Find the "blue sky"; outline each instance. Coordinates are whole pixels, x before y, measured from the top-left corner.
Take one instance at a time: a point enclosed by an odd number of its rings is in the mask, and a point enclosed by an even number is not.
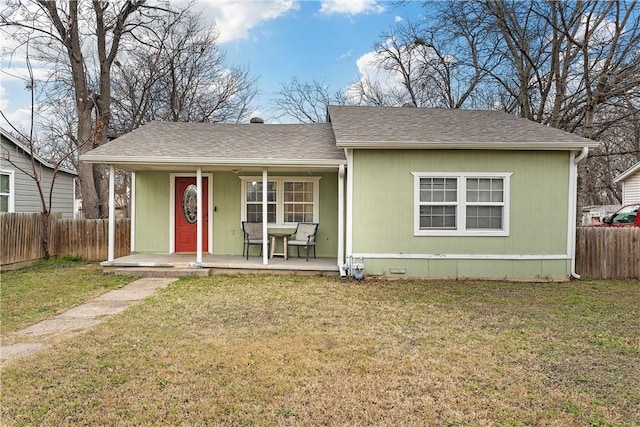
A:
[[[293,76],[305,81],[315,80],[324,81],[333,89],[343,89],[361,77],[357,64],[357,60],[373,50],[374,43],[380,40],[380,35],[383,31],[388,32],[397,20],[413,17],[422,12],[421,5],[417,2],[401,9],[394,9],[392,4],[388,2],[371,3],[374,8],[356,13],[321,12],[321,3],[317,1],[304,1],[299,3],[298,9],[290,11],[275,19],[264,21],[250,31],[248,38],[236,40],[224,44],[230,63],[248,65],[254,73],[260,75],[259,85],[262,92],[261,101],[267,101],[272,98],[282,82],[288,82]]]
[[[410,2],[398,9],[389,1],[363,0],[333,0],[311,1],[275,0],[196,0],[195,7],[202,9],[207,19],[215,20],[219,31],[219,42],[227,57],[227,65],[241,65],[249,67],[252,75],[257,76],[260,93],[258,101],[260,105],[256,113],[269,121],[275,120],[269,109],[269,104],[281,84],[295,77],[303,81],[317,80],[326,82],[332,89],[343,89],[361,77],[358,61],[373,50],[374,43],[380,40],[381,32],[388,32],[397,21],[417,18],[423,11],[421,1]],[[0,108],[15,123],[25,123],[29,102],[29,96],[22,82],[16,78],[23,70],[17,65],[12,69],[7,67],[6,58],[3,58],[0,80]]]

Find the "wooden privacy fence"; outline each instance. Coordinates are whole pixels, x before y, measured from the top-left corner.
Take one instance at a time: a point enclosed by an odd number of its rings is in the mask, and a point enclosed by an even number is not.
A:
[[[0,213],[0,264],[2,266],[33,261],[41,259],[45,256],[42,242],[43,240],[43,223],[41,214],[37,213]],[[52,249],[55,244],[55,224],[57,220],[61,218],[61,214],[53,212],[50,216],[50,228],[49,232],[50,254],[53,255]]]
[[[62,219],[57,221],[56,226],[56,254],[58,257],[71,256],[79,256],[86,261],[103,261],[108,259],[108,219]],[[115,221],[115,257],[127,256],[130,252],[130,220],[126,219],[119,219]]]
[[[576,243],[576,272],[585,278],[602,279],[617,279],[640,278],[640,228],[636,227],[578,227]]]
[[[78,256],[89,262],[102,261],[108,259],[108,219],[93,220],[79,219],[61,219],[60,214],[55,213],[50,216],[50,253],[51,257]],[[0,264],[3,269],[35,261],[44,257],[44,252],[42,246],[42,218],[40,213],[0,213]],[[130,219],[118,219],[116,223],[116,232],[115,253],[116,257],[124,256],[130,253]]]

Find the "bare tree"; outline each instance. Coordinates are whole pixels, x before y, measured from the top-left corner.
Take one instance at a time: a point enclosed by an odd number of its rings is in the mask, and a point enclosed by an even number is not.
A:
[[[129,131],[151,120],[206,122],[239,122],[250,114],[250,105],[256,94],[256,79],[251,77],[248,69],[240,67],[228,67],[225,63],[225,56],[217,44],[217,33],[213,26],[204,26],[201,14],[192,12],[192,7],[188,5],[157,23],[154,32],[145,40],[146,48],[141,50],[136,44],[124,47],[113,73],[113,93],[117,95],[113,104],[114,128],[117,134]],[[140,70],[132,74],[131,69]]]
[[[20,1],[10,3],[8,8],[0,17],[0,26],[15,28],[11,36],[21,41],[27,37],[34,41],[42,59],[48,60],[62,89],[73,95],[77,119],[75,129],[68,135],[80,154],[107,142],[108,130],[111,123],[111,70],[123,40],[141,32],[166,11],[158,6],[148,6],[144,0],[125,0],[113,2],[70,0],[66,3],[44,0],[36,0],[33,4]],[[78,164],[78,176],[80,181],[85,212],[90,219],[108,215],[107,186],[103,167],[86,164]]]
[[[375,44],[375,58],[370,65],[386,72],[386,82],[367,75],[350,87],[350,94],[359,102],[371,105],[399,105],[410,104],[418,107],[453,108],[486,107],[483,84],[490,69],[494,68],[499,59],[494,53],[497,44],[495,36],[483,24],[487,17],[485,12],[468,8],[464,14],[450,12],[451,16],[446,20],[418,21],[399,24],[381,35],[381,41]],[[443,15],[448,9],[443,8]]]
[[[287,117],[292,118],[301,123],[321,123],[326,121],[326,109],[329,104],[342,105],[346,103],[345,95],[339,91],[332,92],[328,85],[323,81],[313,80],[309,82],[301,81],[294,76],[288,83],[282,83],[280,89],[277,93],[274,103],[280,112],[279,118]]]
[[[55,183],[59,172],[67,160],[75,155],[75,150],[67,151],[65,155],[60,155],[57,161],[49,161],[53,169],[51,180],[48,187],[43,179],[42,170],[36,162],[38,146],[34,132],[34,121],[35,101],[34,90],[35,82],[29,58],[29,52],[27,47],[26,56],[26,64],[29,77],[27,86],[30,88],[31,100],[31,113],[29,131],[26,133],[20,130],[9,121],[8,117],[0,110],[0,114],[18,137],[21,143],[26,147],[29,155],[25,166],[23,159],[18,160],[11,155],[11,153],[3,149],[1,154],[3,159],[27,176],[33,180],[39,196],[41,210],[42,232],[42,244],[44,259],[48,260],[50,256],[50,243],[49,239],[50,231],[50,217]]]

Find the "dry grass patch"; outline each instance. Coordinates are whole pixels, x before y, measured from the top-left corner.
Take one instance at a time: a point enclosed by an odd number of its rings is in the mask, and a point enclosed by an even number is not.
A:
[[[637,281],[581,282],[562,284],[526,284],[470,282],[369,281],[363,284],[320,278],[296,277],[241,277],[182,279],[151,298],[104,323],[88,333],[30,358],[10,363],[3,371],[2,418],[6,425],[478,425],[640,425],[640,311],[640,287]]]

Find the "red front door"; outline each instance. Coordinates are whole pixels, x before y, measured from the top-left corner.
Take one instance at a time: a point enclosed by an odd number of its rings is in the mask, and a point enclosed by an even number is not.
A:
[[[176,177],[175,184],[175,252],[197,252],[197,190],[195,177]],[[208,178],[204,177],[202,178],[203,192],[202,190],[203,203],[203,225],[202,230],[203,244],[202,251],[208,251]]]

